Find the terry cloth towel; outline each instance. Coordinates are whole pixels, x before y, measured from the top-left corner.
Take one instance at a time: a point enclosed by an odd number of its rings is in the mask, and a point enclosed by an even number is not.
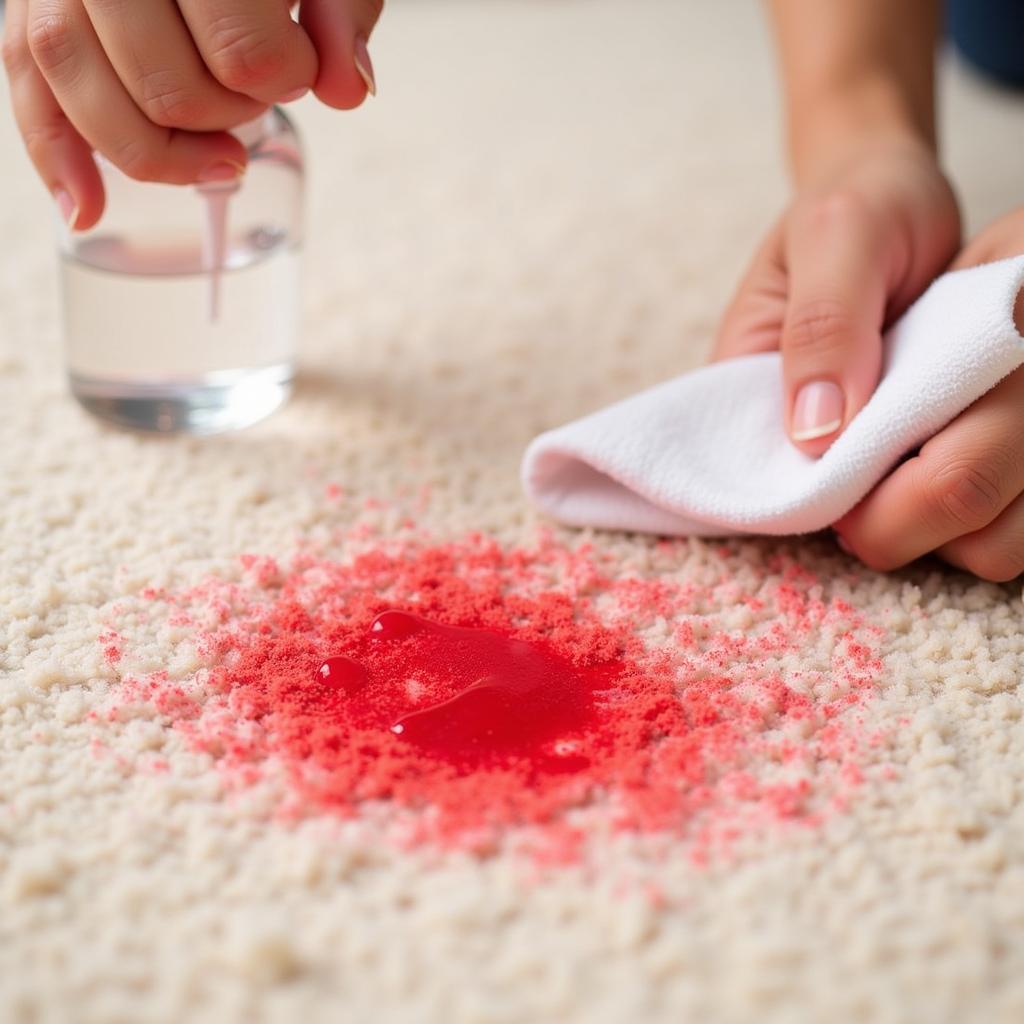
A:
[[[1024,256],[943,275],[886,334],[883,376],[872,398],[820,459],[798,453],[786,437],[783,424],[781,358],[778,353],[760,354],[709,365],[664,383],[536,438],[523,456],[522,477],[527,494],[546,514],[572,525],[676,535],[721,536],[737,533],[798,534],[825,528],[851,509],[903,456],[924,442],[1024,361],[1024,342],[1013,324],[1013,304],[1024,280]]]

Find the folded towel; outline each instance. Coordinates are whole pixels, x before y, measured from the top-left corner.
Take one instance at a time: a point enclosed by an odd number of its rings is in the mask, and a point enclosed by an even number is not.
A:
[[[1024,361],[1024,342],[1013,323],[1013,305],[1024,280],[1024,256],[943,275],[886,334],[882,380],[872,397],[823,456],[815,460],[797,451],[784,434],[781,358],[778,352],[742,357],[697,369],[534,439],[524,457],[521,476],[529,497],[546,513],[569,524],[674,535],[722,536],[737,533],[796,534],[825,528],[851,509],[903,456],[924,442]]]

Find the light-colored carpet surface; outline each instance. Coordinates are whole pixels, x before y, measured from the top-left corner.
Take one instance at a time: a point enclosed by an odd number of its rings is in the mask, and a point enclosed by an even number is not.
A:
[[[825,541],[658,544],[654,539],[561,533],[541,541],[516,483],[519,454],[533,433],[699,363],[737,273],[784,197],[770,47],[754,6],[736,3],[409,0],[392,4],[373,43],[381,97],[351,116],[298,105],[311,168],[301,380],[293,403],[257,429],[214,440],[146,440],[102,428],[65,397],[49,213],[5,114],[0,281],[0,1018],[6,1021],[740,1021],[1007,1022],[1024,1020],[1024,630],[1019,586],[986,586],[932,564],[884,577],[858,568]],[[506,822],[478,855],[397,840],[394,827],[412,813],[381,800],[349,817],[301,799],[272,742],[272,716],[254,723],[202,682],[217,654],[200,638],[279,599],[280,581],[260,558],[276,558],[286,578],[310,565],[340,593],[391,586],[395,601],[424,545],[441,544],[472,589],[489,539],[488,582],[509,598],[549,590],[636,639],[674,680],[679,706],[718,685],[722,703],[692,726],[698,767],[669,798],[661,832],[606,829],[628,787],[614,779],[566,812],[584,838],[562,864],[515,850],[518,830]],[[949,158],[974,228],[1019,199],[1024,106],[947,67],[944,112]],[[348,570],[356,551],[398,555],[391,569]]]

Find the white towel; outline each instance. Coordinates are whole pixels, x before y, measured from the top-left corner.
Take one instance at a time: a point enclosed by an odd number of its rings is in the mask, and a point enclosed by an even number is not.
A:
[[[568,524],[673,535],[723,536],[735,533],[794,534],[824,529],[850,510],[904,455],[924,442],[1024,361],[1024,342],[1013,323],[1013,307],[1024,278],[1024,256],[943,275],[886,334],[883,378],[871,399],[824,455],[816,460],[797,451],[784,434],[781,358],[778,353],[742,357],[697,369],[534,439],[524,457],[521,476],[528,495],[545,513]]]

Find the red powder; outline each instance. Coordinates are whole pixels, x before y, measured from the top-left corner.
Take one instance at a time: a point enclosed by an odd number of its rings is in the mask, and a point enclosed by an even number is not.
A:
[[[122,639],[118,633],[113,629],[107,629],[101,632],[98,639],[103,649],[104,654],[104,658],[108,664],[115,665],[120,661],[122,654]]]
[[[412,835],[448,845],[491,842],[512,826],[539,826],[568,849],[580,836],[573,822],[592,813],[613,827],[704,836],[735,834],[740,819],[815,820],[861,780],[860,750],[870,742],[858,722],[858,709],[872,692],[880,667],[876,651],[879,633],[842,601],[826,601],[811,574],[780,562],[745,572],[746,588],[722,578],[703,586],[658,575],[628,575],[589,548],[566,549],[545,538],[535,547],[506,549],[477,535],[443,544],[365,541],[362,550],[342,562],[303,556],[284,571],[268,558],[247,557],[241,585],[213,579],[182,595],[153,594],[166,617],[191,623],[205,668],[194,679],[172,684],[163,673],[123,682],[122,699],[149,701],[187,736],[192,747],[213,754],[231,781],[244,786],[271,765],[285,768],[293,793],[292,811],[358,813],[367,801],[386,801],[415,823]],[[715,618],[725,607],[749,609],[749,630],[727,630]],[[784,660],[820,666],[785,677]]]

